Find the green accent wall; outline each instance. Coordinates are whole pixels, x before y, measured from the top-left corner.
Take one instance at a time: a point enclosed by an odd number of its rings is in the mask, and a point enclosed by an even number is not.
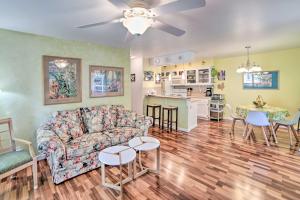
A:
[[[188,128],[188,108],[187,101],[189,101],[190,100],[182,99],[162,98],[160,97],[148,96],[144,98],[144,113],[146,116],[146,111],[147,105],[155,104],[160,105],[163,107],[171,106],[175,106],[178,107],[178,129],[182,129],[187,130]],[[152,110],[153,109],[149,108],[149,116],[152,116]],[[173,113],[173,121],[175,121],[176,115],[174,110]],[[166,120],[167,118],[167,112],[166,110],[164,116]],[[158,108],[156,111],[156,115],[158,118]],[[175,129],[175,124],[173,124],[173,128]],[[156,123],[158,123],[158,120],[156,120]]]
[[[11,31],[0,29],[0,90],[3,90],[0,94],[0,118],[13,117],[15,136],[33,141],[35,141],[35,131],[40,124],[44,121],[51,112],[61,110],[74,109],[83,106],[89,106],[103,104],[121,104],[130,109],[131,105],[131,91],[129,73],[130,75],[130,62],[129,49],[123,49],[113,48],[95,44],[76,41],[70,41],[35,35]],[[58,56],[80,58],[82,59],[82,103],[51,105],[45,106],[43,96],[44,92],[43,87],[42,55]],[[94,98],[89,98],[89,65],[96,65],[124,67],[124,96],[116,97]]]

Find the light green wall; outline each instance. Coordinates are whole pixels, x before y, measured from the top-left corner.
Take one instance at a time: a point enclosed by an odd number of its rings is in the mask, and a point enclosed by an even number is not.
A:
[[[77,108],[83,106],[87,106],[103,104],[124,104],[127,108],[131,108],[131,94],[129,77],[130,67],[129,50],[112,48],[94,44],[74,41],[70,41],[10,31],[0,29],[0,89],[3,91],[0,94],[0,118],[8,117],[12,117],[14,122],[15,135],[25,139],[34,140],[35,130],[47,117],[50,112],[60,110]],[[42,55],[62,56],[78,58],[82,58],[82,103],[65,104],[44,106],[43,91],[42,60]],[[125,91],[124,96],[120,97],[96,98],[89,98],[89,65],[117,66],[125,68],[124,87]]]
[[[178,128],[188,130],[188,109],[187,100],[185,99],[179,99],[165,98],[150,96],[148,96],[144,98],[144,113],[146,116],[146,111],[147,105],[155,104],[160,105],[163,107],[166,107],[171,105],[174,106],[178,107]],[[152,113],[152,109],[149,109],[149,114],[151,117]],[[167,119],[167,111],[164,112],[165,119]],[[175,112],[173,112],[173,122],[175,118],[176,117]],[[158,116],[158,111],[156,111],[156,116]],[[156,120],[156,124],[158,121],[159,120]]]
[[[236,73],[236,69],[241,63],[245,63],[246,59],[245,56],[217,59],[213,60],[217,70],[226,70],[226,81],[224,81],[225,87],[223,91],[218,90],[215,86],[215,93],[225,93],[226,102],[231,104],[235,107],[240,104],[251,104],[252,101],[256,99],[257,95],[261,95],[263,98],[269,105],[287,108],[292,115],[300,106],[300,48],[278,51],[250,55],[250,60],[254,61],[258,64],[265,70],[279,70],[279,90],[244,90],[242,86],[242,75]]]

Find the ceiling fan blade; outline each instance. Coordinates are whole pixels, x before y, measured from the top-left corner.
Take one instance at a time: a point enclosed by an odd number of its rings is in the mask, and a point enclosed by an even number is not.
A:
[[[152,27],[163,31],[173,35],[179,37],[185,34],[187,32],[183,30],[170,25],[157,20],[156,21],[152,26]]]
[[[108,0],[109,2],[118,8],[123,9],[128,9],[131,7],[123,0]]]
[[[206,5],[206,1],[204,0],[176,0],[178,1],[171,2],[160,6],[155,8],[153,8],[153,11],[159,15],[161,15],[173,13],[187,10],[194,9],[198,8],[203,7]]]
[[[122,16],[120,16],[116,18],[108,21],[100,22],[89,24],[84,25],[76,27],[79,28],[88,28],[92,27],[99,26],[107,24],[110,24],[119,23],[121,18],[120,17]]]

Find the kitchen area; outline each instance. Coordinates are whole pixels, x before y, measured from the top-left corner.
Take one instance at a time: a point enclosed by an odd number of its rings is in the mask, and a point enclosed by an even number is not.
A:
[[[161,71],[157,71],[154,75],[154,80],[157,86],[154,88],[149,88],[145,90],[144,107],[147,105],[152,105],[171,106],[178,107],[178,131],[189,132],[197,126],[197,119],[210,120],[220,120],[223,118],[224,100],[224,96],[222,95],[213,94],[214,88],[214,67],[202,66],[199,67],[195,66],[181,67],[176,65],[173,67],[161,67]]]

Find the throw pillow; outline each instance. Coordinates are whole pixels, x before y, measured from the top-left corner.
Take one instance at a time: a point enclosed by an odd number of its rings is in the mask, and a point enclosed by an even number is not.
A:
[[[91,133],[99,132],[103,131],[104,128],[103,123],[104,118],[104,114],[101,110],[99,106],[97,107],[85,108],[81,108],[83,119],[85,126],[86,127],[88,132]]]
[[[72,110],[68,111],[58,111],[54,113],[53,112],[53,117],[51,121],[52,130],[53,130],[64,143],[67,143],[78,137],[80,137],[84,134],[83,130],[84,126],[81,119],[81,115],[80,110]]]
[[[122,109],[123,110],[119,110],[118,114],[117,125],[119,127],[132,127],[134,126],[137,119],[137,114],[134,112],[128,110]]]

